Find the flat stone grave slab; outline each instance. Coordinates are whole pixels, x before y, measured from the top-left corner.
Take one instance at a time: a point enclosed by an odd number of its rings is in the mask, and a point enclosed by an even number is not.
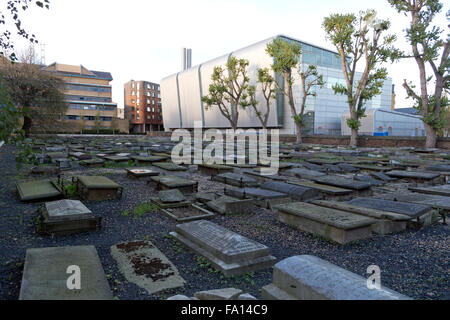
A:
[[[234,168],[229,166],[218,164],[198,164],[198,169],[201,173],[209,175],[215,175],[220,174],[226,172],[231,172],[235,169]]]
[[[130,158],[122,156],[113,155],[109,155],[104,157],[105,160],[113,162],[125,162],[130,160]]]
[[[101,228],[101,217],[94,217],[92,213],[84,204],[77,200],[59,200],[61,201],[47,202],[42,210],[42,214],[40,218],[40,223],[38,226],[38,232],[53,235],[63,235],[89,231],[93,230],[97,230]]]
[[[347,172],[352,173],[358,172],[360,170],[351,165],[347,163],[341,163],[336,166],[340,167],[343,171]]]
[[[196,181],[186,179],[171,175],[161,175],[159,176],[155,176],[150,178],[151,181],[157,184],[157,188],[161,190],[174,189],[178,189],[184,194],[191,194],[196,192],[198,188],[198,182]]]
[[[31,174],[41,174],[56,175],[60,173],[60,168],[55,166],[36,166],[31,169]]]
[[[274,181],[275,182],[267,182],[259,186],[263,189],[270,190],[287,194],[291,198],[295,200],[301,201],[313,199],[319,197],[319,192],[312,188],[282,182],[278,182]]]
[[[96,201],[108,200],[115,199],[121,196],[123,190],[118,184],[106,177],[102,176],[76,176],[78,192],[83,199],[91,201],[91,200]]]
[[[55,199],[63,196],[62,192],[58,185],[55,181],[51,180],[42,180],[38,181],[21,182],[16,184],[16,188],[19,195],[20,201],[34,201],[51,199]]]
[[[412,192],[402,191],[404,192],[398,192],[391,194],[383,194],[379,196],[382,198],[388,200],[398,201],[412,203],[428,205],[434,208],[437,208],[445,210],[450,210],[450,198],[446,196],[435,195],[431,194],[427,194]]]
[[[360,197],[347,202],[349,204],[356,206],[397,213],[403,214],[411,217],[412,218],[417,218],[433,209],[428,205],[408,203],[406,202],[392,201],[381,199],[376,198]]]
[[[88,154],[81,152],[72,152],[68,154],[70,155],[69,156],[77,158],[79,160],[87,160],[92,159],[92,156],[89,154]]]
[[[323,166],[311,163],[305,161],[300,163],[298,163],[302,166],[308,169],[313,171],[326,172],[326,168]]]
[[[433,164],[435,165],[430,165],[425,167],[425,170],[430,171],[448,172],[450,172],[450,165],[448,164]]]
[[[175,164],[171,162],[155,162],[157,163],[153,163],[153,166],[169,171],[187,171],[187,168],[183,166]]]
[[[311,163],[320,165],[327,164],[333,164],[335,165],[339,163],[340,162],[339,160],[331,159],[313,158],[311,159],[307,159],[306,161]]]
[[[446,183],[446,185],[433,186],[427,187],[410,187],[409,190],[416,192],[425,194],[438,195],[443,196],[450,197],[450,185]]]
[[[258,181],[245,175],[230,172],[226,172],[226,173],[219,174],[212,177],[212,180],[235,186],[242,187],[254,187],[258,186]]]
[[[246,199],[250,198],[255,200],[255,204],[262,207],[271,209],[275,205],[290,202],[291,198],[286,194],[270,190],[257,188],[239,188],[237,189],[225,189],[225,194],[232,197],[242,199]]]
[[[316,234],[339,243],[344,244],[357,240],[371,237],[371,225],[377,222],[374,219],[352,213],[301,202],[296,202],[274,206],[278,211],[278,217],[280,221],[306,232]]]
[[[311,202],[314,204],[320,206],[349,212],[365,216],[376,219],[376,223],[371,225],[372,231],[376,233],[381,235],[399,232],[404,231],[407,226],[407,222],[412,218],[409,216],[397,213],[372,209],[350,205],[350,204],[343,202],[317,200]]]
[[[22,282],[20,291],[19,300],[112,300],[113,297],[99,258],[96,250],[94,246],[76,246],[74,247],[65,247],[43,248],[27,249],[26,254]],[[67,272],[69,266],[79,266],[81,275],[80,289],[68,289],[67,285],[67,281],[70,276]]]
[[[123,152],[121,153],[117,153],[116,156],[121,157],[128,157],[132,154],[130,153],[124,152],[126,153]]]
[[[131,169],[124,169],[127,171],[127,175],[130,177],[139,178],[143,177],[156,176],[160,174],[160,172],[152,170],[153,169],[139,168],[133,168]]]
[[[52,163],[56,163],[56,159],[65,158],[66,158],[68,154],[64,152],[50,152],[46,154],[47,159]]]
[[[312,179],[318,177],[324,176],[327,174],[323,172],[316,171],[300,168],[294,168],[292,169],[286,170],[281,174],[283,175],[300,178],[301,179]]]
[[[193,251],[209,260],[213,266],[223,272],[224,276],[239,275],[272,267],[276,260],[276,258],[270,255],[269,248],[264,245],[233,232],[223,227],[206,220],[200,220],[182,224],[176,225],[176,232],[169,233]]]
[[[268,175],[262,174],[259,172],[254,171],[252,170],[248,170],[244,169],[243,171],[242,169],[242,174],[246,175],[257,180],[259,183],[263,183],[267,181],[286,181],[290,179],[289,177],[277,175]]]
[[[387,166],[380,166],[365,164],[358,164],[354,163],[353,166],[354,167],[361,170],[371,171],[384,172],[388,171],[393,169],[393,167]]]
[[[184,201],[182,206],[180,201],[180,203],[168,203],[165,207],[161,206],[160,209],[161,212],[168,217],[180,223],[212,218],[215,216],[214,213],[199,206],[190,202]]]
[[[169,158],[168,157],[158,156],[137,156],[133,155],[129,157],[138,162],[147,163],[151,163],[165,161]]]
[[[367,189],[371,187],[371,184],[366,182],[358,181],[351,179],[335,176],[327,175],[329,176],[318,177],[313,179],[313,181],[318,182],[316,183],[339,187],[347,189],[358,190],[362,190]]]
[[[104,160],[100,159],[93,158],[95,159],[85,160],[79,161],[79,165],[86,167],[103,167],[103,165],[105,162]]]
[[[372,185],[373,186],[381,186],[385,184],[385,182],[381,180],[376,179],[369,175],[365,175],[359,174],[354,176],[354,179],[358,181],[366,182]]]
[[[169,260],[154,244],[148,241],[133,241],[118,244],[111,247],[111,255],[116,261],[119,269],[128,281],[146,290],[148,294],[153,294],[164,290],[182,287],[187,283],[180,275],[177,268]]]
[[[172,203],[184,201],[186,200],[186,197],[177,189],[170,189],[172,190],[167,190],[159,191],[158,196],[161,201],[165,203]]]
[[[392,171],[386,172],[386,175],[393,177],[400,178],[414,179],[427,180],[431,180],[439,177],[441,175],[438,173],[429,172],[413,171],[394,170]]]
[[[327,194],[334,195],[345,195],[350,194],[354,192],[354,190],[342,188],[320,184],[313,182],[297,182],[291,181],[289,183],[305,187],[314,189]]]
[[[390,182],[398,180],[395,178],[389,177],[389,176],[382,172],[372,172],[368,174],[372,175],[371,176],[379,180],[381,180],[386,182]]]
[[[361,276],[314,256],[308,255],[300,255],[288,258],[281,261],[274,266],[273,283],[262,288],[262,298],[265,300],[411,300],[410,298],[383,286],[379,289],[369,289],[367,285],[367,278]]]
[[[252,213],[255,207],[255,202],[251,199],[240,200],[226,195],[222,195],[211,201],[206,202],[206,206],[211,209],[223,215],[238,214],[245,214]]]
[[[336,173],[340,173],[344,171],[339,167],[339,166],[331,164],[324,164],[323,167],[329,172]]]

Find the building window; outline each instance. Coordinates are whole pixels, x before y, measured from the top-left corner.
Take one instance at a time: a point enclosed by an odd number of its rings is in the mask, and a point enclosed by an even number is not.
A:
[[[147,107],[147,112],[150,112],[150,107]]]

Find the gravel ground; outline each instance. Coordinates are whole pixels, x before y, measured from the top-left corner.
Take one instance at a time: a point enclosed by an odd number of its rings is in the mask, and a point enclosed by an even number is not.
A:
[[[260,288],[272,282],[272,269],[227,279],[198,260],[196,256],[167,234],[175,229],[176,222],[156,212],[146,214],[137,219],[121,214],[156,195],[156,191],[143,180],[129,179],[123,169],[90,169],[80,168],[63,174],[69,176],[79,173],[93,175],[104,174],[125,188],[122,200],[95,202],[84,202],[94,214],[102,217],[102,229],[98,231],[54,238],[41,236],[35,232],[38,203],[24,204],[19,201],[15,192],[15,181],[37,178],[26,176],[25,170],[18,172],[15,167],[13,147],[5,146],[0,149],[0,217],[0,299],[18,299],[25,255],[27,248],[84,245],[95,245],[114,295],[120,299],[164,299],[177,293],[191,296],[198,291],[228,287],[237,287],[261,299]],[[259,209],[250,215],[217,216],[212,221],[268,246],[272,254],[279,260],[295,255],[306,254],[315,255],[365,277],[367,266],[374,264],[381,267],[381,280],[383,285],[415,299],[450,299],[450,289],[449,227],[438,224],[418,230],[411,230],[393,235],[379,236],[345,245],[336,244],[290,227],[277,221],[275,213],[264,209]],[[143,289],[125,280],[110,253],[110,245],[132,240],[148,240],[153,242],[176,266],[187,283],[186,287],[148,295]],[[191,177],[199,182],[199,191],[222,191],[225,185],[210,181],[209,177],[192,172]]]

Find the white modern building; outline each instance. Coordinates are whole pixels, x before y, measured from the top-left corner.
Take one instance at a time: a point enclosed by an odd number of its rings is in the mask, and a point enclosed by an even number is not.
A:
[[[195,121],[201,121],[204,128],[229,128],[230,124],[217,108],[206,110],[201,97],[208,94],[209,86],[211,82],[211,75],[215,66],[224,66],[229,58],[233,56],[249,60],[249,74],[252,84],[257,85],[257,68],[270,68],[273,60],[265,51],[267,44],[277,38],[302,43],[301,67],[305,70],[310,63],[317,66],[319,73],[323,75],[326,84],[324,88],[316,89],[317,97],[308,97],[306,113],[308,125],[306,129],[307,133],[341,135],[341,120],[343,113],[348,112],[348,105],[345,96],[335,95],[331,87],[336,83],[345,83],[340,60],[337,52],[285,36],[279,35],[235,51],[167,77],[161,80],[161,90],[163,110],[163,120],[167,131],[179,128],[192,129]],[[287,100],[282,94],[278,93],[271,106],[271,111],[268,126],[274,128],[280,128],[280,134],[295,134],[295,126]],[[366,104],[367,109],[391,109],[392,89],[392,79],[387,79],[384,83],[381,94]],[[261,125],[252,108],[240,109],[238,127],[245,128],[261,128]],[[296,70],[293,90],[296,107],[299,108],[301,99],[300,78]],[[259,92],[257,96],[261,109],[265,109],[265,101],[261,92],[257,90]],[[284,85],[282,75],[272,74],[280,85]]]
[[[359,135],[374,136],[426,136],[424,125],[420,116],[401,112],[379,109],[366,110],[366,117],[360,119],[361,126],[358,132]],[[342,135],[350,135],[352,130],[347,126],[347,121],[350,117],[350,113],[348,111],[342,115]]]

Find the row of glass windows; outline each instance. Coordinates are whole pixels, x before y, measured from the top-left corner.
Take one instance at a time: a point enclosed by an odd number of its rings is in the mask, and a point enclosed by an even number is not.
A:
[[[112,100],[111,98],[103,97],[82,96],[74,95],[66,95],[66,99],[71,101],[78,100],[83,101],[102,102],[112,102]]]
[[[81,118],[80,116],[72,115],[67,115],[66,118],[68,120],[80,120]],[[87,121],[93,121],[95,120],[95,116],[83,116],[82,118]],[[112,121],[112,117],[100,117],[101,121],[108,122],[108,121]]]
[[[69,109],[86,110],[97,110],[108,111],[112,111],[116,110],[116,107],[114,106],[93,105],[86,105],[74,104],[70,104],[69,107]]]
[[[109,87],[92,86],[86,85],[80,85],[70,84],[66,84],[66,90],[86,91],[98,92],[102,92],[111,93],[111,88]]]

